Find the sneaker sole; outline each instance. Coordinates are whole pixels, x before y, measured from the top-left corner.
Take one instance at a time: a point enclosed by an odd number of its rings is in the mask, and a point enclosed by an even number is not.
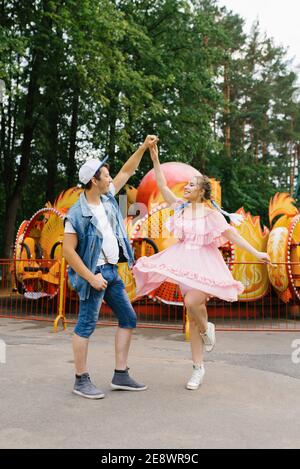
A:
[[[198,390],[201,386],[202,382],[200,385],[196,387],[186,386],[186,389],[189,390]]]
[[[75,390],[71,391],[75,394],[88,399],[92,399],[94,400],[101,399],[105,397],[105,394],[93,395],[94,396],[88,395],[87,395],[79,391]]]
[[[196,390],[198,389],[202,386],[203,382],[203,378],[202,380],[199,384],[198,386],[194,387],[192,385],[188,385],[188,384],[185,386],[187,390]]]
[[[113,390],[117,390],[134,391],[143,391],[147,389],[148,388],[147,386],[140,388],[135,388],[124,386],[119,385],[115,385],[111,383],[111,387]]]
[[[208,353],[212,352],[215,347],[216,343],[216,341],[213,346],[205,346],[205,349],[207,353]]]

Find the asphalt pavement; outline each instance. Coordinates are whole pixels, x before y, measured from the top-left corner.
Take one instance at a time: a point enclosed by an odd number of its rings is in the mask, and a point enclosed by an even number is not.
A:
[[[102,327],[97,329],[91,339],[89,354],[89,370],[93,381],[106,392],[105,399],[93,401],[71,394],[74,378],[72,350],[71,346],[72,328],[54,334],[52,324],[0,318],[0,339],[6,343],[6,363],[0,363],[0,448],[91,448],[102,449],[117,448],[130,449],[195,448],[200,450],[206,448],[300,448],[300,362],[300,333],[246,332],[217,332],[217,345],[214,351],[206,356],[206,374],[204,383],[199,391],[189,391],[184,388],[191,373],[190,346],[182,333],[168,330],[139,329],[135,332],[129,360],[130,372],[135,379],[148,385],[148,390],[143,392],[111,391],[110,386],[114,365],[114,327]]]

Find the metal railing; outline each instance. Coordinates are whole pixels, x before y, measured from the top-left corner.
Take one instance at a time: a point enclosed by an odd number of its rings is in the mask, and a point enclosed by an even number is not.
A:
[[[77,294],[68,287],[68,283],[64,260],[0,260],[0,317],[46,321],[52,322],[57,331],[60,322],[65,329],[68,324],[74,324],[77,320],[79,303]],[[230,303],[217,299],[211,299],[207,306],[210,321],[214,322],[218,330],[241,331],[288,331],[300,331],[300,302],[296,295],[287,302],[282,301],[271,286],[266,294],[254,301],[244,296],[241,301]],[[162,301],[144,297],[133,303],[138,319],[138,327],[144,327],[165,329],[184,330],[186,325],[186,312],[183,304],[166,304]],[[113,312],[104,302],[101,307],[98,325],[105,326],[116,324]]]

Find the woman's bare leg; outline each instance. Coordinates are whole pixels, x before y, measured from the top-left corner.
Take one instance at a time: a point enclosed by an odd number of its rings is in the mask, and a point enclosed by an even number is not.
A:
[[[206,331],[207,327],[207,316],[206,301],[207,295],[199,291],[195,290],[192,290],[187,292],[184,298],[185,305],[187,309],[189,318],[190,326],[190,335],[192,358],[194,364],[203,365],[203,341],[200,334]]]
[[[190,338],[192,357],[193,363],[198,365],[202,365],[203,363],[203,342],[200,333],[199,327],[196,322],[192,319],[189,320],[190,328]]]
[[[187,292],[184,299],[185,305],[187,309],[190,320],[194,320],[198,326],[200,333],[204,333],[207,329],[207,321],[208,319],[206,306],[207,294],[196,290],[192,290]]]

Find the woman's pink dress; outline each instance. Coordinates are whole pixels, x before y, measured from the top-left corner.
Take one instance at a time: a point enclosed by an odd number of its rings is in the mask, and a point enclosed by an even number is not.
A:
[[[207,294],[207,298],[216,297],[230,302],[237,301],[238,297],[244,290],[244,285],[240,282],[235,280],[225,262],[221,253],[217,248],[229,242],[223,235],[227,230],[235,230],[235,228],[228,224],[225,218],[219,211],[205,207],[202,216],[190,219],[184,216],[184,210],[172,216],[165,224],[168,230],[177,238],[178,242],[165,250],[149,257],[143,257],[139,258],[133,269],[136,282],[137,296],[142,296],[158,288],[165,280],[179,285],[184,296],[188,290],[199,290]]]

